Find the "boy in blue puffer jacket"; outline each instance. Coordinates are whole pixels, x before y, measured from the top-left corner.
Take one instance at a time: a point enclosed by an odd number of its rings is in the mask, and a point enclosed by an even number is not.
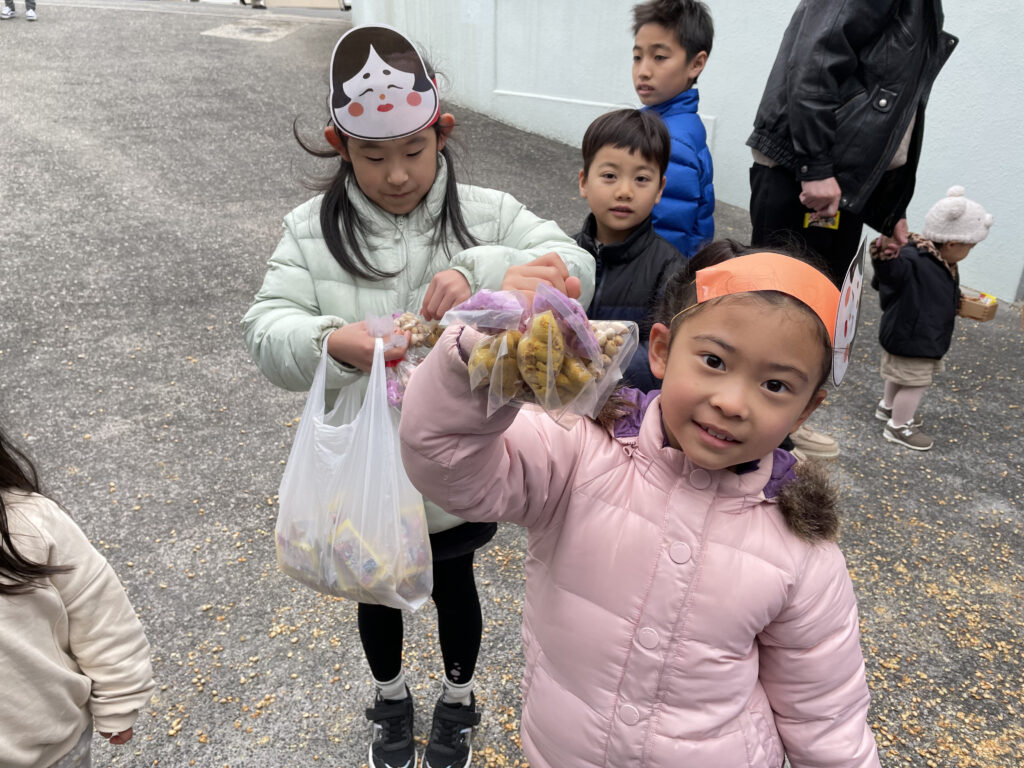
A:
[[[633,83],[640,101],[662,117],[671,135],[671,158],[666,176],[667,182],[661,201],[652,209],[655,231],[689,258],[714,237],[714,213],[713,169],[704,126],[698,115],[699,94],[694,86],[707,61],[713,41],[713,24],[708,6],[699,0],[649,0],[634,7]]]

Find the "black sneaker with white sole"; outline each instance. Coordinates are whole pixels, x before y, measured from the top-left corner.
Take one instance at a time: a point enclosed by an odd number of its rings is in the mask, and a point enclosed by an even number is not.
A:
[[[372,739],[369,751],[369,768],[416,768],[416,754],[413,736],[413,719],[414,715],[413,702],[407,688],[407,697],[399,700],[384,700],[378,691],[373,708],[366,709],[366,716],[372,725]]]
[[[466,768],[470,763],[472,756],[472,730],[480,721],[480,716],[475,707],[475,697],[471,695],[471,702],[468,706],[459,704],[447,704],[439,700],[435,706],[432,726],[429,739],[423,758],[422,768]]]

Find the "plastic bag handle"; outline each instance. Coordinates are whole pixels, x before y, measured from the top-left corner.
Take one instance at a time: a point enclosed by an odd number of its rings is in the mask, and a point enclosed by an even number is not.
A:
[[[385,369],[387,364],[384,359],[384,343],[381,337],[375,337],[374,354],[368,385],[363,401],[371,399],[378,400],[384,404],[375,406],[387,408],[387,389]],[[322,417],[328,414],[325,395],[327,368],[329,356],[325,342],[321,355],[321,359],[316,369],[307,402],[307,408],[312,412]],[[360,386],[358,380],[340,390],[335,401],[332,405],[330,413],[334,413],[343,399],[348,388]]]
[[[386,365],[384,358],[384,340],[380,337],[374,337],[374,351],[372,365],[364,402],[364,408],[368,404],[375,408],[387,408]]]
[[[310,406],[315,413],[322,415],[326,412],[325,403],[326,373],[329,356],[327,343],[325,338],[320,361],[315,372],[309,395]]]

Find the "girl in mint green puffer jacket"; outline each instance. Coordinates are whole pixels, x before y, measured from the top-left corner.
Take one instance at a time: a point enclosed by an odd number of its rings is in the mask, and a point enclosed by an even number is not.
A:
[[[324,192],[286,215],[283,236],[271,258],[263,284],[242,321],[246,343],[260,370],[276,385],[295,391],[309,390],[324,344],[332,360],[327,379],[328,401],[339,388],[368,378],[375,340],[366,332],[365,317],[409,311],[434,320],[481,289],[532,289],[539,282],[549,283],[588,304],[594,291],[595,260],[552,222],[542,220],[505,192],[457,184],[446,144],[455,122],[451,115],[440,113],[432,71],[398,33],[385,27],[356,27],[340,39],[332,63],[331,120],[324,134],[331,148],[319,150],[299,140],[305,150],[322,157],[340,156],[338,172]],[[434,597],[445,674],[423,765],[466,766],[470,761],[469,732],[479,719],[472,692],[472,679],[480,643],[482,619],[473,573],[473,553],[495,534],[494,523],[467,523],[426,502],[434,565]],[[402,612],[385,606],[358,604],[359,633],[377,688],[376,701],[366,714],[375,726],[368,757],[371,768],[398,768],[416,764],[411,700],[402,668]],[[404,349],[388,350],[387,359],[401,358]]]

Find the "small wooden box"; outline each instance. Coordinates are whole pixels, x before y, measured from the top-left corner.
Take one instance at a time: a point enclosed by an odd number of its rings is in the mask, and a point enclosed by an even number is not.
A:
[[[998,305],[994,297],[983,294],[978,296],[963,294],[959,310],[959,315],[963,317],[983,322],[992,320],[995,316]]]

